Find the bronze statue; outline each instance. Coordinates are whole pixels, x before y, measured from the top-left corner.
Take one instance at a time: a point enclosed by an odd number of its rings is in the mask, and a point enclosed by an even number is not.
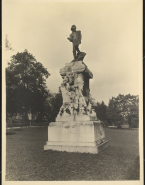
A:
[[[73,52],[74,60],[72,61],[81,60],[82,60],[86,54],[87,53],[81,52],[80,52],[79,48],[79,44],[81,44],[82,34],[81,36],[81,31],[76,31],[76,26],[74,25],[72,25],[71,29],[72,33],[70,35],[67,39],[71,42],[73,43]]]

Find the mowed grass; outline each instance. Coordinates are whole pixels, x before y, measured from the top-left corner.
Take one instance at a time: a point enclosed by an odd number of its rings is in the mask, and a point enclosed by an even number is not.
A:
[[[71,153],[55,151],[50,150],[44,151],[44,146],[47,140],[47,127],[37,127],[33,128],[27,128],[13,131],[17,134],[11,135],[6,135],[6,180],[13,181],[79,181],[84,180],[88,181],[111,180],[139,180],[139,157],[138,134],[138,130],[123,130],[105,129],[106,136],[109,141],[109,146],[103,151],[98,154],[76,153]]]

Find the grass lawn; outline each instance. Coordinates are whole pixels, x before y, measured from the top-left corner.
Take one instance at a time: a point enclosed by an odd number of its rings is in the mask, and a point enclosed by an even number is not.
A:
[[[6,180],[13,181],[76,181],[85,180],[89,181],[94,180],[139,180],[139,157],[138,134],[138,130],[131,130],[105,129],[106,136],[109,141],[109,146],[103,151],[98,154],[75,153],[71,153],[55,151],[48,150],[44,152],[44,146],[47,140],[47,127],[35,127],[31,128],[26,128],[22,129],[14,130],[15,134],[8,134],[6,137]]]

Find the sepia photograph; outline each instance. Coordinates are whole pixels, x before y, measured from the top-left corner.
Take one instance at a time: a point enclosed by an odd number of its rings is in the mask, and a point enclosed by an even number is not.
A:
[[[113,0],[79,1],[21,0],[2,0],[2,64],[2,185],[17,184],[75,183],[79,183],[88,184],[92,183],[131,184],[143,184],[143,81],[142,77],[143,73],[142,32],[142,24],[143,4],[142,0]]]

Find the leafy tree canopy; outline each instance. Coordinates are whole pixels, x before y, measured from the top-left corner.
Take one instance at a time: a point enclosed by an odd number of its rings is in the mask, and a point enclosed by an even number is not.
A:
[[[24,50],[24,52],[19,53],[19,52],[15,55],[13,55],[11,61],[6,69],[6,85],[7,91],[6,89],[7,99],[7,112],[12,113],[22,112],[25,110],[26,113],[30,109],[35,112],[39,112],[43,111],[43,107],[45,100],[48,95],[48,91],[46,89],[46,80],[50,74],[49,73],[45,67],[39,62],[35,59],[35,57],[26,50]]]
[[[93,107],[95,109],[97,116],[99,120],[104,121],[106,120],[106,113],[107,107],[103,101],[101,103],[97,102],[97,105]]]
[[[109,104],[107,110],[107,119],[110,124],[115,124],[119,121],[125,122],[129,122],[128,121],[129,116],[131,118],[135,117],[136,119],[137,120],[138,120],[139,112],[139,98],[138,96],[134,96],[129,94],[124,96],[124,95],[119,94],[116,98],[114,97],[113,96],[111,100],[110,98]],[[135,123],[138,124],[138,121]]]

